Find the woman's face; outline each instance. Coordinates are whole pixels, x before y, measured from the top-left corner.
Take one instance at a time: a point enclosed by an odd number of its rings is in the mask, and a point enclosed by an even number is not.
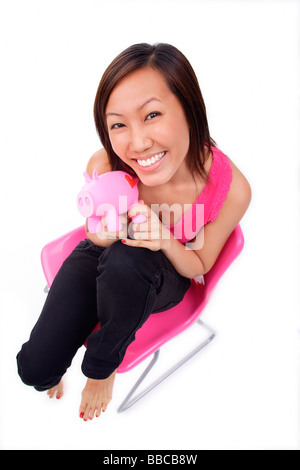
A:
[[[112,147],[115,153],[127,164],[133,169],[143,184],[153,186],[175,181],[187,171],[185,160],[189,147],[189,127],[182,107],[176,95],[171,92],[164,78],[160,72],[152,68],[143,68],[128,75],[114,88],[110,96],[106,109],[107,126]]]

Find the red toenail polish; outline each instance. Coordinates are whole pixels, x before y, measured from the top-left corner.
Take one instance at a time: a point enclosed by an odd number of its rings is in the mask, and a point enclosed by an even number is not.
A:
[[[84,418],[84,421],[87,421],[87,418]]]
[[[83,418],[84,414],[82,411],[80,414],[80,418]]]
[[[56,398],[59,399],[60,399],[60,395],[57,395]]]

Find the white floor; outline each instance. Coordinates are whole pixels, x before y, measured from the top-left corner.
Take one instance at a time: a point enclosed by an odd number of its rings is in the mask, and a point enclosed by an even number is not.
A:
[[[1,201],[2,215],[0,362],[1,367],[0,410],[0,448],[6,449],[299,449],[299,98],[299,1],[238,2],[234,1],[121,2],[83,1],[16,1],[0,5],[0,31],[5,74],[1,79]],[[65,396],[60,400],[51,400],[21,383],[16,371],[15,357],[21,345],[27,338],[44,302],[44,280],[39,259],[42,245],[83,222],[75,208],[75,196],[81,185],[86,161],[99,145],[92,118],[93,100],[101,73],[112,58],[130,43],[143,42],[172,42],[187,55],[197,72],[207,106],[213,138],[249,178],[253,192],[252,204],[242,223],[245,239],[244,251],[218,284],[202,318],[218,332],[215,340],[202,352],[128,411],[118,415],[117,408],[142,368],[117,376],[113,399],[106,413],[97,420],[85,423],[78,418],[80,396],[85,380],[79,369],[84,350],[79,351],[66,377]],[[177,351],[184,351],[198,336],[196,324],[162,352],[162,360],[168,363]]]

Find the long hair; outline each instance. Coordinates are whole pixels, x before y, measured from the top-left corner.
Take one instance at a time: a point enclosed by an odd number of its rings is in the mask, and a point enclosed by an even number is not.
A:
[[[141,68],[150,67],[159,71],[164,77],[169,88],[178,98],[183,108],[190,130],[190,144],[187,156],[187,164],[193,175],[198,172],[204,179],[208,176],[204,168],[206,147],[210,150],[215,143],[210,136],[205,105],[196,75],[188,60],[178,49],[171,45],[163,43],[152,45],[145,43],[130,46],[116,57],[104,72],[97,91],[94,104],[94,116],[96,128],[103,146],[106,151],[113,170],[122,169],[133,173],[132,169],[123,163],[113,150],[110,142],[105,115],[106,107],[111,93],[116,85],[128,74]]]

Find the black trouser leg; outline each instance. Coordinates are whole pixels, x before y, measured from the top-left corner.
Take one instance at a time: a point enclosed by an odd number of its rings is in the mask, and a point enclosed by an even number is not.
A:
[[[100,330],[87,337],[87,349],[82,366],[83,373],[90,378],[101,379],[108,377],[121,363],[128,346],[135,338],[135,333],[143,324],[151,313],[162,311],[172,307],[181,301],[190,284],[190,280],[179,275],[170,262],[161,251],[153,251],[143,248],[129,247],[120,242],[116,242],[104,251],[99,260],[97,284],[98,314],[101,326]]]
[[[98,274],[97,267],[100,254],[105,249],[89,245],[89,241],[83,241],[79,245],[65,261],[53,282],[49,292],[41,314],[28,340],[23,346],[17,357],[18,368],[19,374],[24,383],[34,386],[38,390],[46,390],[56,385],[69,367],[76,352],[82,345],[97,323],[96,279]]]
[[[190,280],[179,275],[161,251],[155,252],[142,248],[129,247],[118,241],[105,249],[92,244],[89,240],[84,240],[73,252],[64,263],[52,285],[42,312],[28,340],[23,346],[17,357],[19,374],[24,383],[32,385],[38,390],[46,390],[56,385],[69,367],[76,352],[87,339],[87,348],[82,366],[83,373],[88,377],[96,379],[106,379],[121,363],[128,346],[134,339],[136,331],[142,326],[151,313],[167,310],[181,301],[190,284]],[[100,319],[101,329],[91,334],[90,333]]]

